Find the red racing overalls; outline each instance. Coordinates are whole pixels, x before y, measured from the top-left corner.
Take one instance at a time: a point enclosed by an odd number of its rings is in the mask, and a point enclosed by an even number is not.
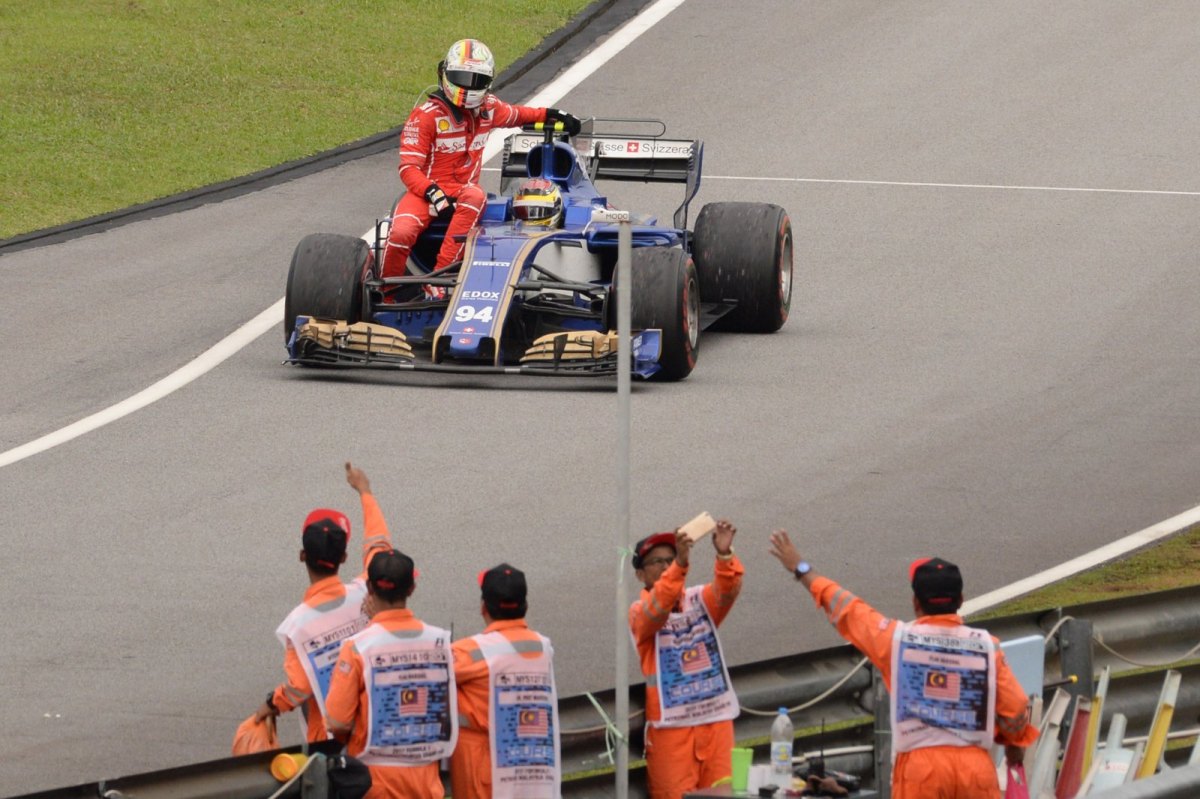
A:
[[[546,109],[508,104],[489,93],[477,109],[462,109],[451,104],[440,90],[430,94],[428,100],[413,110],[401,132],[399,175],[407,191],[399,200],[394,210],[381,270],[381,277],[396,277],[404,274],[412,246],[431,220],[430,207],[424,193],[434,184],[455,201],[455,207],[445,239],[440,248],[434,268],[443,268],[458,258],[464,244],[455,237],[465,235],[481,215],[487,194],[478,184],[484,149],[492,129],[512,127],[544,121]]]

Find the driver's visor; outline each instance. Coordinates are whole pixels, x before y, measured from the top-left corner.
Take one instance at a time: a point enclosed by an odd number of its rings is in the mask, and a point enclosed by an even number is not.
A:
[[[446,79],[452,84],[457,87],[468,90],[477,90],[486,89],[492,81],[491,77],[481,73],[462,70],[446,70],[445,75]]]
[[[514,203],[514,214],[519,218],[526,220],[539,220],[552,218],[557,211],[555,204],[547,202],[544,198],[539,197],[529,202],[519,197]]]

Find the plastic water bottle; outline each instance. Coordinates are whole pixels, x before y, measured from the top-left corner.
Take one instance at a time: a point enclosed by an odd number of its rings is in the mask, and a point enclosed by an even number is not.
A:
[[[775,719],[770,730],[770,757],[772,778],[775,784],[783,788],[790,788],[792,784],[792,765],[794,734],[793,724],[788,715],[786,707],[780,707],[778,715]]]

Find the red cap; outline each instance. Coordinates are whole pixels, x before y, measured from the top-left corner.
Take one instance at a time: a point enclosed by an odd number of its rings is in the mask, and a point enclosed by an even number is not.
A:
[[[657,546],[670,546],[674,551],[676,547],[676,531],[669,531],[652,534],[638,541],[634,549],[632,564],[636,570],[642,568],[642,560],[648,552]]]
[[[305,519],[302,527],[302,531],[315,523],[328,519],[343,530],[347,538],[349,538],[351,531],[350,521],[344,514],[336,510],[324,508],[320,508],[312,510]]]

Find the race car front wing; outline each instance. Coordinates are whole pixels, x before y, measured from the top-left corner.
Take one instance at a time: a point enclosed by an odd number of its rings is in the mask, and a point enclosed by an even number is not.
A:
[[[602,376],[615,374],[617,370],[617,334],[612,331],[605,333],[590,331],[553,333],[538,338],[526,351],[517,364],[494,365],[490,362],[450,361],[435,363],[422,351],[414,349],[401,331],[386,326],[364,322],[353,323],[299,316],[288,344],[290,356],[285,363],[304,366],[352,366],[421,371],[568,376]],[[654,329],[634,333],[631,339],[632,373],[644,379],[660,370],[661,331]]]

